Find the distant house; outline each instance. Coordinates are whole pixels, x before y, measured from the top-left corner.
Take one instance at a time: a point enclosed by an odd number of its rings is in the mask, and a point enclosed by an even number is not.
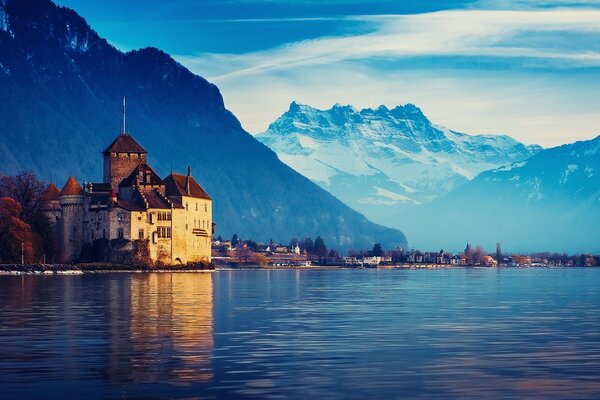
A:
[[[291,252],[296,253],[294,254],[300,255],[301,251],[299,246],[298,245],[297,243],[295,246],[291,246]]]
[[[498,262],[491,256],[488,255],[484,256],[483,264],[489,267],[496,267],[498,266]]]
[[[273,250],[273,252],[278,253],[287,253],[289,252],[287,247],[282,245],[276,245]]]

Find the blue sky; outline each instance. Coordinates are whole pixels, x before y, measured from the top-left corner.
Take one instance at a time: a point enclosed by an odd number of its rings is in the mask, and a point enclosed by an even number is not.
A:
[[[222,91],[227,107],[235,113],[249,132],[258,134],[287,109],[292,100],[326,109],[335,103],[351,104],[358,108],[413,103],[422,108],[432,121],[462,132],[508,134],[526,143],[537,143],[546,147],[597,136],[600,128],[600,0],[472,0],[423,1],[411,0],[225,0],[123,1],[59,0],[59,4],[74,8],[103,36],[122,50],[151,46],[159,47],[196,73],[217,84]]]

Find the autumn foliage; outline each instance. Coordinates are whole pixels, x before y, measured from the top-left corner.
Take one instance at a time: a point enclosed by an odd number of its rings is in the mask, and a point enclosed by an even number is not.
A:
[[[44,202],[43,197],[45,186],[36,176],[29,172],[23,172],[13,176],[0,175],[0,263],[19,263],[23,252],[23,261],[27,263],[47,261],[51,261],[54,254],[54,240],[52,226],[49,220],[43,211]]]

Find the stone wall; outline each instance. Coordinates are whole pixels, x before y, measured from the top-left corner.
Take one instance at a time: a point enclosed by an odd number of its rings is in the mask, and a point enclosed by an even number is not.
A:
[[[146,163],[146,154],[130,153],[110,153],[104,155],[104,183],[110,183],[112,188],[116,190],[119,184],[124,178],[128,177],[135,168],[141,163]]]

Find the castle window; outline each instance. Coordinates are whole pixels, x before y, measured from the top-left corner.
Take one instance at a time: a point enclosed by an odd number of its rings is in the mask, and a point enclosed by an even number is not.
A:
[[[119,239],[123,239],[124,237],[124,233],[123,228],[118,228],[117,233],[117,238]]]
[[[185,206],[187,212],[188,210],[188,204],[186,201],[186,205]]]
[[[171,228],[169,227],[158,227],[157,230],[157,234],[158,238],[171,238]]]
[[[196,205],[196,211],[198,211],[198,204],[196,203],[195,207]]]
[[[138,232],[138,238],[140,239],[144,239],[144,231],[145,230],[141,229]]]
[[[207,212],[207,204],[205,204],[205,212]]]

